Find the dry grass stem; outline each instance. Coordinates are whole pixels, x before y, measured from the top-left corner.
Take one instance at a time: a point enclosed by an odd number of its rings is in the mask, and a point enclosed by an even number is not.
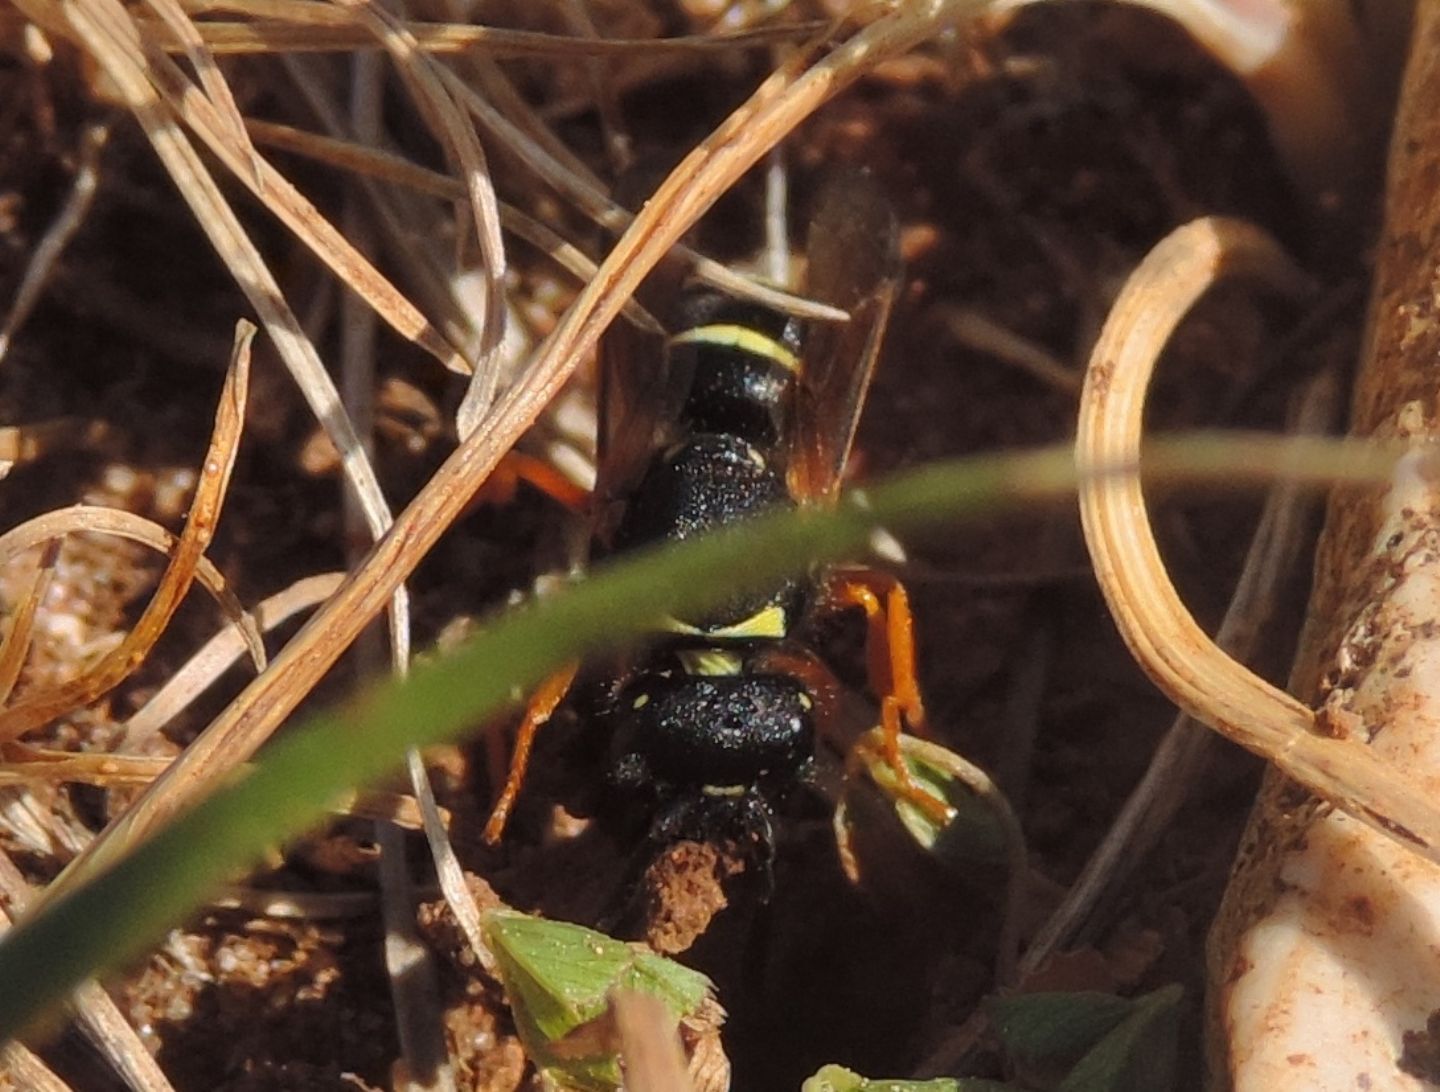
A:
[[[390,524],[390,515],[369,459],[314,348],[283,299],[270,272],[191,147],[160,109],[150,85],[168,90],[170,105],[183,115],[190,109],[189,121],[233,171],[293,227],[315,229],[317,238],[337,244],[329,249],[348,262],[352,273],[375,272],[278,174],[267,180],[268,167],[245,139],[244,149],[227,142],[215,107],[201,95],[192,93],[187,81],[166,58],[145,53],[133,38],[134,31],[122,12],[104,0],[85,4],[94,17],[75,11],[71,22],[110,73],[205,229],[264,322],[296,382],[341,455],[343,468],[363,511],[371,535],[379,536]],[[168,791],[187,799],[187,787],[210,771],[223,771],[246,759],[254,748],[235,750],[223,736],[209,735],[198,740],[127,814],[140,817],[167,806]],[[402,585],[392,588],[390,620],[395,656],[403,663],[408,657],[408,597]],[[374,305],[376,293],[363,287],[390,287],[376,276],[345,282]],[[424,345],[428,324],[414,338]],[[395,308],[376,308],[385,317]]]
[[[971,308],[952,307],[942,310],[941,318],[950,334],[961,344],[988,354],[1028,374],[1048,386],[1077,396],[1082,386],[1082,377],[1076,369],[1066,365],[1036,343],[996,324],[986,316]]]
[[[330,268],[348,288],[366,300],[399,334],[415,342],[451,370],[467,374],[471,367],[451,344],[278,172],[256,154],[244,136],[232,140],[223,112],[193,85],[168,57],[146,48],[132,19],[112,0],[74,0],[62,9],[68,21],[56,29],[80,40],[80,45],[97,59],[120,90],[203,225],[290,363],[283,336],[276,336],[271,314],[281,294],[263,265],[220,195],[201,192],[195,187],[208,188],[208,173],[172,124],[175,117],[183,121],[248,189]],[[20,0],[23,11],[42,25],[53,25],[48,9],[29,0]]]
[[[480,910],[470,886],[464,869],[449,837],[448,826],[436,801],[420,753],[413,748],[406,753],[406,768],[421,816],[421,827],[425,835],[441,888],[472,951],[485,971],[493,976],[498,972],[498,962],[485,939]]]
[[[1322,798],[1431,860],[1440,861],[1440,808],[1403,773],[1383,763],[1360,739],[1321,736],[1310,708],[1252,674],[1217,647],[1185,609],[1167,575],[1145,515],[1145,504],[1138,477],[1105,477],[1081,483],[1081,511],[1097,577],[1118,626],[1137,661],[1173,702],[1229,739],[1271,761]],[[1287,294],[1301,293],[1305,283],[1275,243],[1256,227],[1237,221],[1206,217],[1176,230],[1153,249],[1123,288],[1092,355],[1082,399],[1077,440],[1077,460],[1082,469],[1137,465],[1145,391],[1160,349],[1197,298],[1221,277],[1240,275]]]
[[[122,750],[133,752],[140,750],[200,694],[211,685],[249,649],[260,654],[253,662],[258,673],[267,667],[259,635],[273,630],[299,612],[313,608],[335,592],[344,574],[328,573],[305,578],[261,602],[250,615],[233,620],[169,676],[152,697],[126,723]]]
[[[30,649],[35,617],[47,594],[59,554],[60,540],[56,538],[48,541],[42,548],[35,571],[27,587],[21,589],[18,606],[11,616],[11,623],[0,649],[0,708],[8,702]]]
[[[617,990],[610,997],[611,1010],[619,1040],[619,1049],[625,1076],[625,1087],[633,1092],[690,1092],[691,1087],[685,1056],[678,1033],[677,1021],[658,997],[633,990]]]
[[[174,556],[178,538],[154,522],[122,510],[81,505],[52,511],[21,524],[0,536],[0,559],[11,558],[71,534],[107,534],[134,541],[168,557]],[[236,630],[258,670],[264,669],[265,655],[260,632],[253,618],[247,613],[214,564],[202,556],[196,566],[195,578],[217,603]]]
[[[74,753],[13,742],[0,745],[0,784],[25,785],[43,781],[84,783],[103,787],[148,784],[161,774],[174,759],[170,757],[95,753]],[[425,821],[421,807],[414,797],[376,791],[350,792],[335,802],[333,809],[336,814],[357,818],[383,821],[407,830],[423,830]],[[447,809],[437,808],[435,821],[442,832],[448,832],[451,817]]]
[[[99,159],[110,133],[110,123],[104,122],[85,127],[79,147],[79,162],[64,205],[30,255],[10,310],[0,331],[0,363],[4,359],[15,336],[41,298],[66,247],[84,222],[93,203],[99,180]]]
[[[444,1012],[432,953],[419,935],[415,910],[416,899],[410,882],[404,833],[388,821],[382,819],[374,824],[380,855],[380,901],[385,930],[383,949],[393,1007],[393,1018],[400,1054],[391,1069],[396,1092],[454,1092],[457,1086],[447,1050],[444,1027]],[[428,777],[421,766],[416,784],[428,790]]]
[[[32,1052],[19,1042],[12,1041],[0,1046],[0,1088],[13,1092],[69,1092],[70,1087],[56,1075]]]
[[[309,132],[282,124],[258,120],[247,120],[247,128],[257,142],[361,175],[448,200],[462,199],[465,195],[464,185],[449,176],[423,167],[393,153],[351,141]],[[584,284],[593,277],[598,266],[588,255],[543,223],[503,201],[499,204],[500,227],[539,249]],[[626,302],[621,314],[640,328],[660,337],[666,332],[660,322],[633,299]],[[807,303],[796,296],[794,307]]]
[[[1033,938],[1021,962],[1021,977],[1036,970],[1053,952],[1068,945],[1097,907],[1133,873],[1187,798],[1215,736],[1197,719],[1181,712],[1162,737],[1145,772],[1058,907]],[[1282,585],[1299,563],[1307,539],[1315,502],[1310,492],[1293,483],[1281,482],[1270,491],[1253,536],[1236,587],[1216,634],[1216,645],[1239,662],[1253,657]],[[1334,423],[1339,407],[1338,377],[1330,370],[1303,387],[1291,427],[1296,434],[1322,434]]]
[[[195,496],[170,561],[140,619],[119,646],[81,676],[46,693],[28,696],[0,713],[0,741],[14,739],[104,694],[133,672],[162,633],[193,582],[199,561],[213,536],[238,451],[248,391],[251,343],[256,329],[243,321],[237,329],[235,349],[218,405],[212,439],[201,466]]]
[[[377,848],[380,903],[384,932],[383,950],[399,1054],[391,1069],[396,1092],[453,1092],[455,1083],[442,1034],[443,1017],[431,952],[419,941],[406,842],[399,828],[382,817],[373,823]],[[372,459],[375,427],[376,349],[376,316],[351,294],[340,300],[340,337],[343,403],[364,442],[364,458]],[[374,144],[381,139],[382,64],[374,54],[364,53],[352,58],[348,119],[359,138]],[[411,622],[406,595],[396,595],[388,615],[391,672],[402,678],[407,674],[411,653]],[[347,492],[341,500],[348,563],[357,560],[367,536],[367,517],[359,497]],[[342,214],[346,234],[361,251],[373,247],[373,232],[362,214],[360,194],[348,193]],[[358,16],[389,44],[403,73],[414,58],[402,36],[394,35],[384,17],[357,7]],[[366,675],[379,673],[382,655],[377,641],[362,643],[357,662]],[[419,766],[413,783],[417,796],[432,796],[426,772]],[[454,115],[453,107],[443,101],[433,105]]]
[[[475,54],[497,59],[521,57],[562,58],[657,56],[676,56],[684,60],[698,54],[764,48],[808,38],[824,29],[824,24],[811,21],[671,38],[626,39],[560,35],[470,24],[411,20],[402,25],[423,52],[434,54]],[[205,20],[194,24],[205,47],[213,54],[234,54],[302,52],[350,52],[371,46],[371,37],[332,5],[298,0],[263,0],[213,4],[188,0],[184,6],[193,16],[213,12],[249,14],[251,22]],[[169,51],[183,49],[180,38],[166,25],[147,20],[140,22],[143,32]]]
[[[70,997],[79,1026],[85,1036],[133,1092],[175,1092],[172,1085],[111,997],[96,982],[86,982]],[[35,901],[37,893],[6,853],[0,850],[0,934]],[[28,1086],[21,1086],[24,1092],[29,1092]]]
[[[169,68],[169,78],[180,85],[179,97],[209,122],[200,128],[208,134],[211,148],[227,160],[242,182],[264,183],[266,166],[257,156],[224,142],[215,108],[199,94],[185,96],[187,82],[166,58],[151,59],[143,50],[124,11],[112,0],[78,0],[67,10],[73,28],[114,81],[214,245],[254,307],[301,390],[341,455],[345,474],[363,503],[373,535],[389,525],[389,515],[379,484],[316,351],[283,298],[277,283],[197,154],[156,99],[150,82],[158,69]],[[284,196],[299,197],[286,183],[276,181],[272,208],[285,207]],[[345,254],[354,250],[344,243]],[[364,296],[354,282],[347,282]]]
[[[47,781],[81,783],[104,787],[147,784],[160,774],[171,761],[169,757],[155,756],[114,755],[103,753],[75,753],[31,746],[23,743],[11,742],[0,745],[0,784],[24,785]]]
[[[626,231],[633,222],[633,214],[611,201],[604,188],[569,169],[540,143],[496,109],[455,74],[446,72],[446,85],[482,128],[500,142],[543,181],[552,186],[598,224],[614,232]],[[693,263],[695,278],[722,291],[803,318],[826,321],[844,321],[847,317],[843,311],[759,283],[678,244],[672,244],[674,251]]]
[[[362,790],[349,793],[337,800],[333,809],[338,813],[353,817],[384,821],[407,830],[420,831],[424,829],[425,819],[420,803],[412,796],[373,790]],[[447,833],[451,825],[451,814],[448,809],[437,808],[435,820],[439,829]]]
[[[354,180],[370,206],[368,217],[353,197],[347,198],[344,211],[346,229],[362,232],[356,240],[382,247],[384,255],[395,264],[414,296],[417,307],[430,315],[434,324],[469,362],[478,354],[475,317],[479,309],[455,290],[453,248],[444,244],[456,234],[451,206],[462,206],[466,199],[465,184],[443,175],[455,190],[445,194],[444,208],[407,189],[397,191],[377,184],[362,173]],[[354,112],[343,107],[343,99],[355,96],[359,87],[345,88],[333,67],[316,58],[281,57],[280,62],[309,110],[332,139],[355,140],[359,136],[366,145],[389,148],[393,143],[377,118],[372,135],[356,134]]]
[[[377,893],[372,890],[325,892],[284,891],[264,890],[242,887],[232,887],[208,904],[215,909],[237,909],[254,916],[282,920],[297,920],[315,922],[336,921],[374,916],[377,906]]]
[[[192,65],[207,96],[216,109],[228,140],[243,148],[248,144],[242,116],[229,87],[197,28],[191,21],[178,0],[146,0],[147,5],[159,18],[164,30],[178,45]],[[142,30],[142,41],[154,41],[145,36]]]
[[[495,357],[504,331],[505,305],[502,288],[506,265],[496,196],[483,151],[474,130],[440,82],[438,64],[421,52],[403,26],[376,4],[362,0],[340,0],[384,46],[410,90],[417,109],[450,158],[462,173],[484,268],[486,286],[485,307],[480,323],[479,357],[474,366],[466,402],[477,416],[490,404],[496,384]]]
[[[631,167],[634,142],[627,129],[618,91],[610,74],[610,67],[599,57],[591,56],[584,62],[592,96],[596,104],[599,123],[609,165],[614,176],[619,178]],[[559,9],[560,13],[578,37],[587,40],[601,40],[601,35],[588,9],[576,0],[562,0]]]
[[[443,68],[457,102],[465,102],[466,109],[473,112],[478,102],[494,117],[501,118],[511,130],[524,136],[521,142],[505,145],[527,166],[547,165],[574,186],[602,195],[608,192],[608,186],[585,161],[567,145],[521,93],[498,62],[482,56],[457,60],[455,68]],[[533,162],[526,161],[537,150],[540,158]],[[458,91],[462,87],[466,90],[463,96]]]

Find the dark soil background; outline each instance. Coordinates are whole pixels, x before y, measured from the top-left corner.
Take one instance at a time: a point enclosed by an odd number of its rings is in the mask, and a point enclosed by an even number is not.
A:
[[[816,116],[787,146],[797,207],[837,164],[869,166],[902,219],[907,281],[861,425],[853,472],[861,478],[947,456],[1068,440],[1076,394],[976,347],[956,315],[970,314],[1041,347],[1076,376],[1121,280],[1166,231],[1202,213],[1242,215],[1274,231],[1320,278],[1328,312],[1293,338],[1306,316],[1265,312],[1236,292],[1206,302],[1166,355],[1151,424],[1279,429],[1295,381],[1353,344],[1363,297],[1363,255],[1338,228],[1317,233],[1289,187],[1246,90],[1160,19],[1117,7],[1055,4],[888,64]],[[0,299],[8,299],[68,187],[84,127],[111,118],[94,207],[0,369],[0,424],[73,416],[109,425],[99,449],[55,451],[0,484],[0,527],[80,500],[126,507],[175,527],[207,437],[235,318],[248,310],[129,117],[107,114],[71,58],[43,67],[0,54]],[[1037,926],[1098,843],[1174,712],[1131,664],[1094,586],[1071,505],[960,527],[908,545],[925,696],[939,739],[996,773],[1022,815],[1034,871],[1025,923]],[[753,873],[724,884],[728,902],[683,959],[715,977],[737,1089],[791,1089],[826,1061],[877,1075],[902,1074],[991,989],[1001,877],[993,868],[949,875],[884,828],[862,839],[867,881],[857,889],[841,875],[825,809],[811,797],[780,819],[772,898],[760,899]],[[112,987],[179,1090],[387,1088],[396,1053],[377,904],[341,917],[297,920],[226,908],[203,913]],[[1257,764],[1222,745],[1166,836],[1074,950],[1055,959],[1035,985],[1132,993],[1177,981],[1188,991],[1187,1049],[1198,1052],[1204,940],[1258,776]],[[581,922],[609,921],[645,868],[636,846],[553,811],[589,812],[604,751],[576,708],[545,735],[508,841],[491,851],[478,838],[490,793],[479,748],[440,755],[438,783],[465,865],[510,904]],[[315,448],[315,426],[268,347],[259,346],[251,422],[212,558],[250,604],[303,576],[344,566],[337,475]],[[523,489],[511,506],[480,508],[453,529],[413,580],[419,647],[563,566],[578,532],[571,514]],[[162,562],[136,547],[72,539],[24,687],[62,678],[141,611]],[[400,505],[448,451],[458,382],[415,349],[383,333],[378,466],[391,499]],[[623,101],[640,152],[676,155],[693,145],[754,87],[767,68],[760,52],[717,56],[638,82]],[[1223,611],[1258,507],[1253,498],[1171,497],[1158,516],[1163,543],[1192,610],[1211,627]],[[430,908],[430,936],[441,947],[450,1045],[464,1088],[509,1089],[525,1083],[523,1060],[498,991],[459,956],[440,908]],[[218,625],[213,607],[194,595],[149,663],[118,692],[51,729],[49,744],[103,749],[122,722]],[[367,824],[346,821],[252,883],[265,891],[320,893],[373,891],[375,852]],[[232,192],[300,314],[327,306],[321,272],[263,212]],[[226,63],[245,114],[314,127],[268,58]],[[574,290],[521,243],[509,291],[538,332]],[[756,233],[758,185],[723,201],[704,236],[716,256],[738,259]],[[497,156],[501,195],[590,245],[576,218]],[[44,1045],[43,1056],[79,1091],[119,1087],[73,1033]],[[127,797],[85,788],[57,788],[44,798],[76,830],[97,830]],[[562,63],[508,65],[535,102],[554,104],[584,82]],[[1309,575],[1296,572],[1291,602],[1278,605],[1265,670],[1282,673]],[[277,156],[277,163],[332,215],[345,187],[337,172]],[[845,679],[861,682],[857,627],[834,623],[813,635]],[[422,162],[440,163],[392,76],[386,117]],[[594,113],[557,110],[560,135],[604,174]],[[55,874],[67,854],[27,843],[6,827],[0,843],[37,882]],[[682,915],[688,871],[724,865],[681,856],[648,875]],[[170,733],[177,748],[245,681],[237,669]],[[691,29],[677,13],[628,13],[650,33]],[[342,662],[317,702],[348,691],[357,669]],[[334,333],[320,332],[321,355],[338,356]],[[19,574],[0,576],[7,609]]]

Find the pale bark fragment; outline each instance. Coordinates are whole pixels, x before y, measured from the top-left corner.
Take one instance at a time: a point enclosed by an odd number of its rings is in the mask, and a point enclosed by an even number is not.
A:
[[[1433,1089],[1440,1075],[1405,1057],[1407,1034],[1424,1033],[1432,1013],[1440,1012],[1440,869],[1346,817],[1319,807],[1297,787],[1272,772],[1254,812],[1210,945],[1214,1080],[1240,1090]],[[1292,692],[1317,704],[1321,726],[1369,741],[1378,756],[1405,771],[1408,779],[1440,795],[1440,487],[1418,457],[1402,463],[1389,490],[1333,496],[1321,541],[1306,633],[1292,679]],[[1440,441],[1440,323],[1436,322],[1440,253],[1440,110],[1440,0],[1421,0],[1390,157],[1384,234],[1379,251],[1363,360],[1356,384],[1352,430],[1357,436],[1400,437],[1418,448]]]

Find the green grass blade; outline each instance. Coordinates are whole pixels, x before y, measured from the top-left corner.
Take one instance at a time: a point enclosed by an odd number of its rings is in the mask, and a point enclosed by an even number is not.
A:
[[[880,524],[900,530],[1065,495],[1074,490],[1075,474],[1069,449],[967,459],[917,470],[845,500],[835,511],[779,514],[684,546],[636,554],[548,600],[504,613],[454,657],[418,667],[405,685],[374,685],[337,710],[315,717],[267,750],[252,774],[227,786],[89,882],[41,908],[0,940],[0,1042],[9,1038],[86,978],[138,956],[236,872],[256,860],[266,848],[315,824],[345,789],[374,782],[398,764],[407,746],[424,746],[457,737],[563,663],[632,639],[667,614],[700,610],[743,587],[762,587],[815,561],[858,556],[872,528]],[[1172,442],[1146,450],[1146,469],[1174,479],[1236,481],[1296,477],[1312,480],[1374,481],[1385,478],[1393,452],[1331,442],[1225,437]]]

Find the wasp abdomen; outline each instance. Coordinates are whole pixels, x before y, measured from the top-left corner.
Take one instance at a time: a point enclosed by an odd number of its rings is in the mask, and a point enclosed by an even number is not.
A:
[[[776,452],[784,435],[789,404],[790,374],[772,360],[736,351],[717,352],[712,350],[696,354],[699,360],[685,407],[686,419],[700,431],[731,434],[749,441],[762,451]]]
[[[739,674],[714,677],[681,673],[644,672],[632,679],[618,697],[615,776],[620,782],[660,789],[704,789],[716,792],[750,787],[771,774],[792,777],[811,760],[813,741],[813,702],[801,681],[792,676],[771,674]]]
[[[740,437],[723,434],[698,434],[689,438],[652,464],[630,501],[615,537],[616,552],[662,541],[678,541],[743,520],[778,505],[794,505],[782,475],[772,467],[756,447]],[[798,607],[799,587],[793,580],[778,587],[734,596],[703,617],[687,619],[677,628],[706,633],[732,628],[765,613],[768,607],[779,611],[778,632],[753,633],[748,630],[735,636],[781,636]]]
[[[687,377],[680,418],[694,433],[728,433],[749,441],[772,458],[779,455],[792,423],[793,395],[800,371],[801,329],[798,321],[771,310],[706,291],[693,294],[686,306],[688,325],[669,342],[669,365],[673,373]]]
[[[689,438],[656,461],[644,476],[616,533],[616,549],[624,550],[659,541],[680,541],[734,522],[779,504],[792,504],[782,475],[776,472],[756,447],[736,435],[700,434]]]

